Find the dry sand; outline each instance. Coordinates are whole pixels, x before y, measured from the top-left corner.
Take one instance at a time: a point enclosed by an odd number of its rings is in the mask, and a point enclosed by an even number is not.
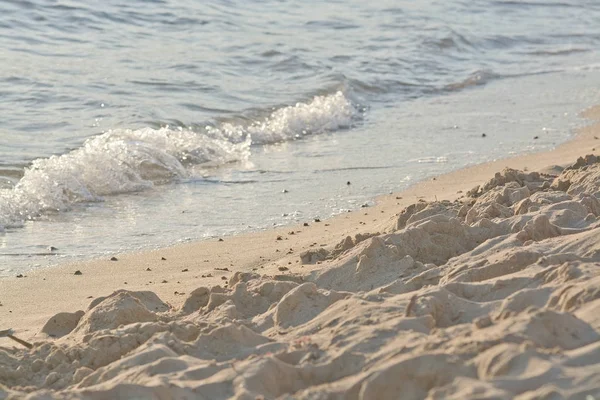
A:
[[[563,171],[558,165],[572,165],[581,154],[598,154],[600,128],[592,125],[571,141],[549,152],[501,160],[451,173],[417,185],[397,195],[381,197],[376,206],[324,221],[258,233],[122,256],[115,261],[101,260],[62,266],[0,281],[0,330],[14,327],[16,336],[34,343],[32,350],[0,336],[0,398],[108,399],[115,398],[172,399],[194,398],[417,399],[511,399],[600,399],[600,160],[592,156]],[[594,108],[586,116],[599,118],[600,108]]]

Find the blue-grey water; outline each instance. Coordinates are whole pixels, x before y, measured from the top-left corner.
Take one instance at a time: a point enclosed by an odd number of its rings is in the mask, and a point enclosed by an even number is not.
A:
[[[600,3],[595,0],[498,1],[333,1],[329,2],[146,0],[118,1],[0,0],[0,276],[63,261],[250,230],[331,215],[357,207],[379,194],[396,191],[435,174],[511,154],[544,150],[568,139],[581,122],[576,113],[600,100]],[[49,245],[58,249],[47,256]]]

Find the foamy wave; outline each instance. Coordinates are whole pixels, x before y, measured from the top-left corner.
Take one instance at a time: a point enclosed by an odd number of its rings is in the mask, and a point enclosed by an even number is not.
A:
[[[303,136],[337,130],[350,127],[358,111],[340,90],[334,94],[326,96],[316,96],[310,103],[298,103],[293,106],[284,107],[277,110],[264,120],[247,126],[235,125],[226,123],[217,128],[207,127],[208,133],[222,135],[235,140],[251,136],[253,144],[268,144],[297,139]]]
[[[101,201],[103,196],[145,190],[155,185],[186,177],[188,173],[184,166],[188,161],[195,164],[210,163],[222,164],[247,158],[249,154],[249,141],[234,144],[224,139],[184,130],[174,130],[167,128],[156,129],[147,128],[139,130],[112,131],[89,139],[79,148],[64,155],[35,160],[30,167],[26,168],[23,176],[14,188],[0,191],[0,225],[9,226],[18,226],[23,220],[35,218],[46,212],[63,211],[69,210],[76,203]]]
[[[251,144],[264,144],[292,140],[307,134],[315,134],[349,127],[357,111],[341,91],[328,96],[316,96],[312,101],[278,109],[262,121],[243,126],[226,123],[218,127],[207,127],[205,132],[171,128],[130,130],[114,130],[89,139],[79,148],[64,155],[35,160],[30,167],[26,168],[23,176],[13,189],[0,189],[0,226],[19,226],[24,220],[37,218],[44,213],[69,210],[76,203],[101,201],[104,196],[145,190],[156,185],[187,177],[190,173],[186,166],[210,165],[215,166],[249,159]]]

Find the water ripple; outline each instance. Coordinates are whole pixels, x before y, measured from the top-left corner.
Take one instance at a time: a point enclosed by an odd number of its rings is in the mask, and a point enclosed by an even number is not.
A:
[[[253,114],[266,115],[271,108],[304,100],[319,93],[340,89],[363,104],[388,106],[424,96],[433,96],[470,88],[497,79],[576,68],[598,63],[600,44],[600,4],[591,0],[530,1],[488,0],[473,3],[462,0],[413,2],[409,1],[364,3],[357,0],[326,3],[307,2],[293,6],[279,1],[244,2],[240,0],[219,0],[207,3],[167,0],[89,3],[66,1],[28,0],[6,0],[0,3],[0,34],[2,59],[11,61],[0,63],[0,108],[6,140],[20,140],[26,133],[32,141],[46,141],[48,152],[38,157],[65,152],[63,138],[76,138],[77,143],[110,129],[142,129],[148,121],[180,121],[187,126],[218,122],[223,116],[245,118]],[[0,159],[30,159],[30,150],[15,155],[13,147],[10,155],[0,150]]]

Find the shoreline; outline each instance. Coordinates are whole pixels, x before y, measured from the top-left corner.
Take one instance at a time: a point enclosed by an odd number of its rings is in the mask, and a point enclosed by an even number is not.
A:
[[[85,309],[94,298],[107,295],[117,290],[152,290],[162,299],[175,307],[179,307],[189,293],[198,287],[222,285],[236,272],[255,272],[274,275],[281,273],[306,274],[321,267],[317,264],[304,266],[298,259],[301,252],[318,247],[332,247],[347,236],[382,232],[394,217],[406,207],[419,201],[456,200],[469,190],[493,177],[495,173],[507,167],[521,170],[536,171],[555,165],[574,163],[578,157],[588,154],[600,154],[600,106],[595,106],[581,112],[581,118],[589,121],[568,141],[551,150],[516,156],[467,167],[416,183],[401,192],[376,197],[374,206],[335,216],[319,222],[309,221],[307,226],[296,224],[216,239],[190,242],[159,249],[145,250],[117,255],[117,260],[103,259],[69,262],[29,272],[24,278],[5,278],[0,280],[0,321],[5,325],[1,329],[12,328],[23,338],[35,339],[40,329],[53,314],[65,311],[70,312]],[[75,271],[81,271],[81,275],[74,275]],[[1,346],[5,340],[0,338]]]

